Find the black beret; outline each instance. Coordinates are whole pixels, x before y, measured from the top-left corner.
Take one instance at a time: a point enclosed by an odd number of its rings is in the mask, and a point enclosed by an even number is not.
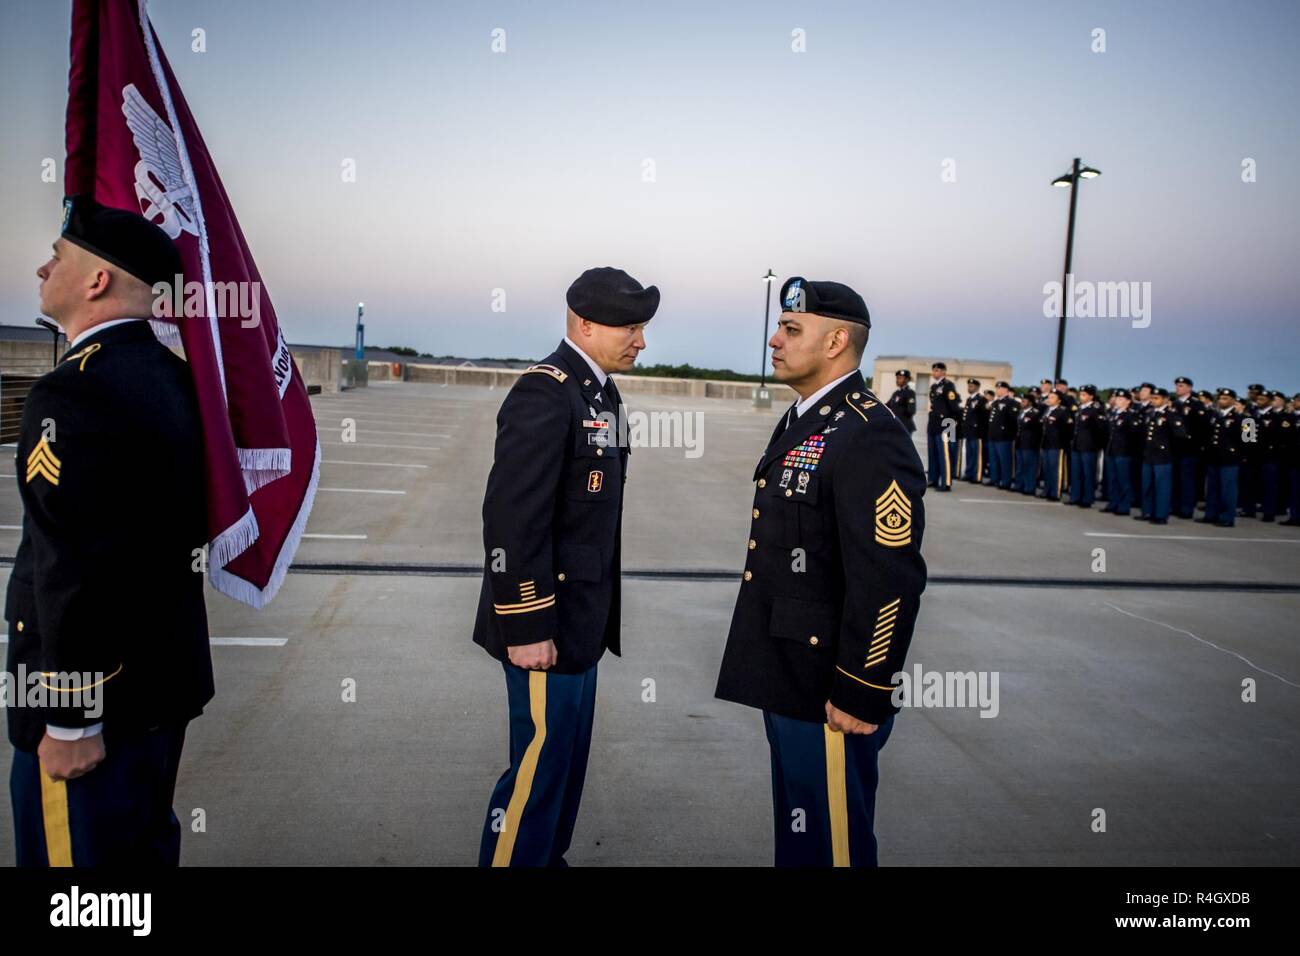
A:
[[[1261,384],[1251,384],[1247,386],[1248,390],[1253,390],[1258,391],[1264,389],[1264,386]]]
[[[938,368],[946,372],[947,371],[947,367],[945,363],[941,361],[937,361],[932,364],[931,368]]]
[[[998,381],[994,384],[998,387],[1010,389],[1011,387],[1010,383],[1005,381]]]
[[[908,379],[912,378],[909,370],[905,369],[898,369],[895,374],[900,375]]]
[[[1158,396],[1165,397],[1167,398],[1169,394],[1167,389],[1162,387],[1152,388],[1152,394]]]
[[[1189,378],[1184,376],[1180,376],[1174,379],[1175,384],[1183,384],[1191,386],[1195,383]]]
[[[827,281],[813,281],[800,277],[791,277],[783,284],[780,297],[783,311],[804,312],[859,323],[871,328],[870,314],[862,297],[850,287],[842,283]]]
[[[136,213],[104,206],[86,194],[65,198],[62,238],[83,248],[151,286],[161,282],[172,284],[182,268],[179,252],[164,230]]]
[[[660,301],[660,291],[654,286],[644,287],[624,271],[610,267],[601,267],[586,270],[567,289],[566,300],[569,308],[582,318],[605,326],[624,326],[647,322],[654,316]]]
[[[968,378],[967,384],[972,385],[978,386],[981,384],[979,380],[972,378]]]
[[[1079,392],[1085,392],[1085,391],[1094,396],[1098,395],[1098,391],[1096,386],[1092,384],[1085,384],[1079,387]]]
[[[1203,389],[1197,392],[1197,397],[1210,398],[1214,398],[1214,394],[1208,390]]]
[[[1234,389],[1224,387],[1219,389],[1217,393],[1219,397],[1226,396],[1236,399],[1237,395]]]
[[[1147,382],[1143,382],[1137,387],[1140,389],[1146,388],[1144,389],[1154,390],[1155,388],[1154,384]]]
[[[1131,394],[1128,389],[1118,388],[1111,392],[1111,397],[1123,397],[1131,400]]]

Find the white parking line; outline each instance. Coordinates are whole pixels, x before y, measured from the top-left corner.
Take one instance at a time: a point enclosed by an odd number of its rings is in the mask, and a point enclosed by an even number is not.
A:
[[[21,525],[0,525],[0,531],[18,531],[22,530]]]
[[[1149,623],[1157,625],[1187,636],[1205,645],[1236,658],[1258,671],[1273,677],[1290,686],[1300,689],[1300,684],[1295,683],[1275,673],[1260,667],[1242,655],[1222,647],[1198,636],[1191,632],[1160,621],[1142,616],[1119,607],[1109,602],[1103,602],[1108,607],[1127,616]]]
[[[1171,535],[1120,533],[1085,532],[1085,536],[1098,537],[1136,539],[1214,541],[1229,543],[1257,543],[1288,544],[1293,545],[1300,544],[1300,538],[1246,538],[1226,536]]]
[[[396,448],[413,450],[436,451],[441,450],[440,446],[414,446],[402,444],[391,444],[360,442],[337,442],[320,440],[319,444],[335,446],[358,448],[368,447],[385,448]]]
[[[367,540],[368,536],[364,534],[342,534],[320,533],[304,533],[302,538],[341,540]]]
[[[210,637],[210,644],[214,646],[266,647],[283,647],[287,642],[287,638],[230,637]]]
[[[407,491],[401,490],[371,489],[347,488],[325,487],[318,487],[317,491],[327,492],[363,493],[372,494],[397,495],[405,495]]]
[[[435,438],[448,439],[452,437],[449,433],[433,433],[376,429],[372,429],[362,426],[358,426],[356,431],[368,434],[389,435],[399,435],[417,437],[431,437]],[[318,434],[322,432],[318,427]],[[327,431],[334,432],[332,428]]]
[[[322,459],[322,464],[343,465],[358,465],[372,467],[396,467],[422,469],[426,469],[430,466],[423,464],[357,461],[351,460],[328,460]]]
[[[999,499],[965,498],[958,498],[958,502],[969,503],[1007,505],[1060,505],[1059,501],[1033,499],[1029,500]]]

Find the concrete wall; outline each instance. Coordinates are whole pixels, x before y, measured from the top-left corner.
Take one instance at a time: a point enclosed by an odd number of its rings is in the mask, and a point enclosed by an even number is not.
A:
[[[295,351],[290,347],[293,357],[306,386],[319,385],[323,394],[339,393],[344,384],[344,374],[342,358],[343,350],[332,348],[314,348]]]
[[[634,375],[619,375],[616,381],[622,394],[655,395],[666,395],[749,400],[758,383],[653,377]],[[403,381],[491,387],[509,387],[524,372],[520,370],[479,368],[475,367],[408,363],[401,366]],[[768,383],[774,405],[792,402],[795,396],[793,390],[784,385]],[[372,376],[377,365],[388,369],[388,363],[371,363]]]
[[[0,373],[40,374],[53,368],[52,336],[43,341],[0,341]],[[62,356],[66,347],[66,341],[61,335],[58,355]]]

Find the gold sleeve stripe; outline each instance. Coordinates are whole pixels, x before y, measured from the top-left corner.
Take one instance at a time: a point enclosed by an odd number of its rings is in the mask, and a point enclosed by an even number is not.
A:
[[[874,640],[871,645],[872,649],[878,644],[888,641],[892,635],[892,631],[884,634]]]
[[[860,683],[873,688],[891,692],[895,690],[895,686],[886,686],[874,684],[860,678],[846,671],[841,667],[837,665],[836,670],[843,674]]]
[[[880,612],[882,614],[889,610],[898,606],[901,602],[901,596],[881,607]]]
[[[40,686],[58,693],[73,693],[99,686],[119,675],[125,665],[119,664],[118,668],[111,674],[93,683],[83,687],[67,688],[53,686],[42,681],[38,681]],[[41,677],[55,677],[57,672],[39,672]]]
[[[552,595],[534,601],[513,605],[494,605],[496,614],[501,615],[528,613],[546,608],[554,605],[556,598]]]

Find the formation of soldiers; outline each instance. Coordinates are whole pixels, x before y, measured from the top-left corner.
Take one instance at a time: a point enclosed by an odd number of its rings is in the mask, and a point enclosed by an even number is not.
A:
[[[1196,391],[1189,377],[1175,378],[1173,392],[1150,383],[1101,391],[1091,383],[1073,389],[1064,378],[1017,390],[1004,380],[981,392],[981,381],[968,378],[963,398],[941,362],[933,366],[927,432],[929,486],[944,492],[958,479],[1086,508],[1104,500],[1104,512],[1166,525],[1170,516],[1231,528],[1240,517],[1300,526],[1300,393],[1291,396],[1253,383],[1242,397],[1232,388]],[[909,370],[898,370],[889,406],[913,433],[917,399]]]

